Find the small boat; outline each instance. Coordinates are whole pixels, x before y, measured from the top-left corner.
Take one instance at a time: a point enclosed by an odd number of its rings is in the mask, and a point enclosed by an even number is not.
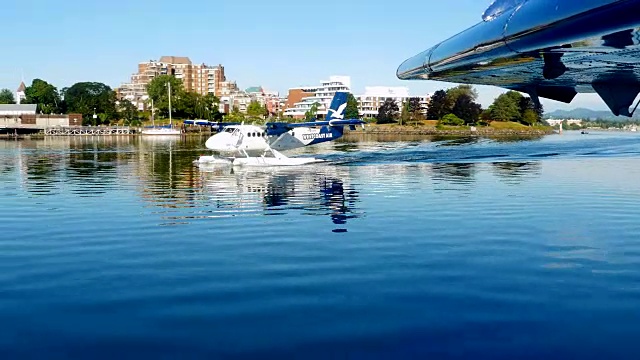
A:
[[[581,134],[589,134],[589,132],[587,131],[582,131]]]
[[[155,116],[153,115],[154,111],[153,106],[153,99],[152,102],[152,120],[153,124],[150,128],[146,128],[140,132],[144,135],[181,135],[181,130],[173,128],[172,120],[171,95],[171,83],[167,83],[168,88],[169,110],[169,125],[156,127],[155,124]]]
[[[152,127],[150,128],[145,128],[140,132],[144,135],[181,135],[181,131],[172,127]]]

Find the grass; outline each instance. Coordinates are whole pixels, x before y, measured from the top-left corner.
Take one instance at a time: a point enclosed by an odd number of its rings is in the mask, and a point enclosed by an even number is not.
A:
[[[451,131],[457,131],[470,130],[470,127],[468,126],[460,126],[444,125],[440,125],[436,127],[438,130]]]
[[[531,127],[519,123],[513,122],[504,122],[494,121],[490,123],[489,127],[499,130],[522,130],[531,129]]]

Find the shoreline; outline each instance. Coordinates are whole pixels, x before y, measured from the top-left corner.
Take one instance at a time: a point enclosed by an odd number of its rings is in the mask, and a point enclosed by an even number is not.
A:
[[[554,134],[553,128],[545,128],[499,129],[491,127],[478,127],[474,129],[470,128],[450,128],[440,129],[430,126],[401,126],[395,125],[393,126],[367,126],[364,130],[360,129],[349,131],[348,134],[359,135],[403,135],[426,136],[449,136],[472,137],[476,136],[481,137],[518,136],[542,136]]]
[[[346,130],[344,136],[362,136],[371,135],[394,136],[419,136],[464,137],[539,137],[554,134],[554,129],[545,127],[497,128],[489,126],[473,127],[452,127],[438,128],[434,126],[422,125],[377,125],[367,124],[365,129],[359,128],[355,130]],[[201,130],[191,129],[177,136],[185,136],[189,137],[206,136],[210,136],[215,134],[207,130]],[[143,136],[148,137],[152,135],[145,135],[138,132],[132,134],[94,135],[71,135],[74,137],[109,137],[113,136],[124,137],[136,137]],[[16,138],[21,139],[27,138],[34,139],[46,138],[47,135],[40,133],[32,134],[21,134]],[[15,135],[7,133],[8,134],[0,134],[0,139],[16,139]],[[65,137],[65,135],[58,135],[54,137]]]

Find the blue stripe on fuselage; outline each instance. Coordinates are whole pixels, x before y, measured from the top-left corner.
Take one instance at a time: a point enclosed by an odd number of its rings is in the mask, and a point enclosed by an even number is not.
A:
[[[324,142],[331,141],[335,140],[343,136],[343,132],[344,128],[341,126],[337,127],[327,126],[322,126],[319,133],[311,134],[302,134],[302,138],[305,142],[312,138],[312,141],[307,145],[313,145]]]

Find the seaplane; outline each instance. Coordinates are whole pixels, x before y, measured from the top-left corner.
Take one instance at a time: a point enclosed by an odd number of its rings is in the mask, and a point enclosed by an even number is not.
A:
[[[321,162],[325,160],[307,157],[288,157],[280,152],[335,140],[343,137],[345,126],[354,131],[357,125],[365,125],[361,119],[344,119],[348,96],[349,92],[337,92],[332,100],[326,119],[319,121],[297,123],[275,122],[268,122],[263,126],[239,124],[223,126],[218,133],[210,137],[205,143],[205,147],[213,151],[215,155],[204,155],[195,161],[198,165],[267,166],[297,166]]]
[[[533,102],[539,105],[541,97],[569,104],[580,93],[597,93],[615,116],[632,117],[640,104],[636,100],[640,90],[640,0],[494,0],[482,16],[482,22],[406,60],[397,70],[397,77],[403,80],[435,80],[456,83],[492,85],[529,94]],[[428,6],[427,2],[422,2],[425,11]]]

